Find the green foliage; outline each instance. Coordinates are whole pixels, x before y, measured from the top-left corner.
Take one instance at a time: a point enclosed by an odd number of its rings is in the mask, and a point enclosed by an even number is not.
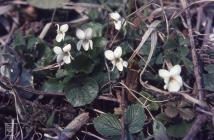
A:
[[[185,136],[190,128],[191,128],[191,123],[182,122],[177,124],[171,125],[168,127],[167,128],[167,134],[170,136],[177,138],[181,138]]]
[[[203,79],[205,87],[205,89],[210,91],[214,91],[214,69],[213,71],[214,65],[212,64],[208,64],[210,65],[205,66],[205,70],[209,73],[205,74],[203,74]]]
[[[99,12],[95,9],[93,9],[89,11],[88,15],[90,19],[94,20],[98,18],[99,14]]]
[[[53,126],[54,118],[56,113],[54,112],[52,112],[48,119],[46,123],[46,126],[51,127]]]
[[[58,71],[57,69],[56,75],[55,73],[56,78],[62,78],[68,75],[69,75],[68,71],[63,69],[59,69]]]
[[[205,65],[205,69],[209,74],[213,74],[214,72],[214,64],[210,64],[206,66]]]
[[[43,86],[43,90],[47,92],[54,92],[52,93],[57,92],[62,92],[63,90],[63,86],[62,82],[60,82],[57,80],[53,80],[55,79],[46,81],[45,82]]]
[[[27,0],[27,2],[34,6],[38,8],[47,9],[52,9],[59,8],[63,6],[65,2],[68,2],[68,0]]]
[[[171,118],[173,118],[177,116],[179,112],[178,111],[177,107],[174,105],[170,105],[169,107],[168,105],[164,111],[168,117],[169,116]]]
[[[146,101],[147,102],[146,105],[147,105],[149,110],[153,111],[157,111],[159,108],[159,104],[156,102],[149,101],[146,99],[155,100],[156,100],[152,95],[144,91],[141,91],[140,93],[143,97],[140,98],[141,101],[144,102]]]
[[[94,119],[94,121],[93,121],[95,129],[101,134],[105,136],[111,136],[120,135],[121,129],[120,123],[119,119],[115,116],[111,114],[104,114]],[[139,132],[143,129],[144,122],[145,118],[144,110],[141,105],[137,104],[132,104],[134,105],[128,106],[127,112],[125,114],[126,122],[128,130],[129,133],[132,134]],[[129,137],[128,134],[127,137]]]
[[[163,124],[159,121],[154,120],[153,125],[153,131],[155,140],[168,140],[168,137],[166,133],[166,129]]]
[[[191,109],[187,108],[182,108],[184,109],[179,109],[179,113],[181,117],[185,120],[189,121],[193,119],[195,115],[193,111]]]
[[[97,82],[93,79],[89,78],[82,78],[78,77],[80,78],[75,78],[68,82],[65,87],[65,94],[67,99],[74,107],[78,107],[83,106],[90,103],[97,97],[98,91],[99,90]]]
[[[96,73],[93,75],[94,80],[95,78],[97,82],[100,86],[101,87],[104,85],[111,80],[116,80],[120,76],[118,71],[114,71],[109,73],[105,72],[101,72],[103,71]],[[112,79],[109,80],[108,74],[109,75],[110,73],[110,78]]]
[[[187,108],[186,104],[181,102],[182,103],[176,104],[176,102],[169,102],[169,104],[168,102],[164,111],[167,116],[171,118],[173,118],[177,116],[178,115],[183,119],[189,121],[193,119],[195,115],[193,111],[189,108]]]
[[[203,78],[205,87],[205,89],[210,91],[214,91],[214,74],[213,73],[209,73],[207,74],[203,74]]]
[[[129,130],[129,132],[133,134],[134,133],[136,133],[142,130],[144,123],[145,117],[144,110],[141,105],[137,104],[132,104],[134,105],[128,106],[126,114],[126,122],[128,126]]]
[[[187,39],[185,39],[178,34],[176,33],[172,33],[169,37],[168,41],[167,41],[163,52],[165,59],[172,61],[173,64],[178,64],[182,62],[185,66],[187,68],[188,72],[192,72],[193,68],[193,64],[192,63],[188,58],[189,50],[187,46],[189,45],[189,43]]]
[[[46,43],[38,38],[32,35],[28,36],[24,36],[22,32],[20,31],[16,31],[14,35],[14,41],[12,44],[12,46],[18,53],[23,55],[22,58],[24,59],[25,63],[25,67],[30,68],[36,67],[35,66],[35,65],[39,66],[43,66],[48,64],[52,61],[53,57],[53,51],[51,50],[50,49]]]
[[[13,42],[12,45],[14,47],[18,46],[22,46],[26,44],[25,38],[23,36],[22,32],[18,31],[17,30],[14,34],[15,37]]]
[[[27,35],[26,32],[16,31],[14,35],[14,39],[11,46],[20,54],[23,61],[22,67],[24,67],[18,81],[20,86],[31,86],[35,85],[44,91],[53,93],[64,92],[66,100],[74,107],[83,107],[93,103],[96,107],[98,93],[102,95],[108,94],[111,90],[114,96],[120,89],[118,82],[123,78],[129,89],[133,88],[127,84],[134,81],[127,81],[127,71],[119,72],[117,70],[111,71],[107,71],[104,55],[104,52],[107,48],[112,50],[117,46],[121,46],[123,50],[122,56],[123,60],[128,60],[140,42],[142,37],[149,28],[147,19],[154,17],[147,18],[150,13],[149,7],[140,13],[134,14],[128,17],[129,22],[125,28],[118,32],[113,28],[114,24],[110,23],[107,17],[110,11],[119,11],[123,17],[130,14],[134,7],[129,8],[128,6],[133,4],[131,0],[127,5],[123,0],[116,1],[114,0],[80,0],[77,2],[86,2],[86,8],[89,1],[89,6],[100,6],[103,8],[90,8],[83,10],[77,10],[80,15],[87,15],[89,18],[88,23],[83,22],[74,28],[75,24],[69,25],[69,30],[66,34],[65,39],[61,42],[56,42],[55,37],[56,30],[52,33],[54,36],[47,34],[47,43],[33,35]],[[168,98],[168,96],[150,93],[150,90],[145,90],[139,83],[132,90],[142,90],[139,95],[136,94],[137,98],[142,101],[155,118],[152,125],[151,120],[144,111],[143,106],[134,101],[128,101],[129,106],[124,113],[126,134],[126,140],[142,139],[168,140],[169,136],[175,138],[182,138],[187,132],[191,125],[190,121],[194,119],[195,115],[192,106],[182,105],[182,99],[171,101],[167,103],[157,102],[151,100],[160,100]],[[192,86],[193,76],[192,77],[193,65],[191,59],[191,52],[188,46],[190,45],[189,40],[186,36],[175,27],[171,28],[175,21],[172,20],[169,26],[169,35],[166,39],[165,25],[160,16],[161,25],[156,30],[158,34],[157,46],[154,50],[151,59],[145,72],[141,79],[147,83],[163,90],[158,72],[161,67],[165,66],[165,60],[173,65],[182,64],[182,78],[186,84]],[[121,114],[117,116],[114,114],[103,114],[93,120],[94,127],[100,134],[114,140],[120,139],[121,131],[121,124],[120,120]],[[148,38],[134,59],[129,64],[128,69],[136,70],[136,72],[140,72],[145,66],[151,50],[151,37]],[[76,47],[78,39],[75,35],[74,31],[78,28],[85,29],[89,27],[93,29],[93,49],[77,51]],[[66,44],[71,44],[72,47],[70,52],[74,59],[70,64],[62,64],[58,68],[54,67],[56,62],[56,55],[53,51],[53,46],[59,46],[62,48]],[[26,0],[29,4],[40,9],[35,10],[48,11],[52,11],[57,8],[61,8],[68,0]],[[204,66],[205,71],[203,78],[206,90],[214,91],[214,64]],[[56,113],[52,112],[46,122],[46,127],[52,127]],[[15,82],[19,68],[13,68],[17,73],[13,73],[10,80]],[[11,59],[13,67],[18,67],[15,58]],[[145,138],[143,137],[148,135],[145,130],[151,131],[151,127],[154,133]],[[137,1],[137,5],[146,5],[147,1]],[[142,16],[144,20],[135,21]],[[118,102],[112,105],[118,108]],[[35,79],[41,83],[33,83]],[[148,126],[144,126],[145,121],[148,122]],[[34,68],[42,69],[39,71],[35,71]],[[34,72],[33,76],[27,69]],[[11,73],[9,67],[6,72]],[[58,9],[55,16],[58,19],[57,15]],[[113,42],[113,38],[118,35]],[[77,18],[75,14],[73,18]],[[184,90],[188,89],[184,86]],[[125,11],[128,7],[128,12]],[[68,11],[64,10],[65,14]]]
[[[76,73],[84,73],[88,74],[92,72],[94,68],[95,64],[93,60],[89,57],[85,55],[79,55],[74,58],[76,59],[72,61],[69,67],[70,67],[71,70]]]
[[[83,25],[82,27],[85,28],[92,28],[93,30],[93,37],[101,37],[103,33],[103,25],[99,23],[95,22],[90,22],[88,23]]]
[[[97,131],[101,134],[105,136],[113,136],[117,135],[116,136],[120,135],[121,129],[120,122],[118,118],[114,115],[110,114],[102,114],[102,115],[94,119],[93,124],[94,122],[94,126],[96,130]]]

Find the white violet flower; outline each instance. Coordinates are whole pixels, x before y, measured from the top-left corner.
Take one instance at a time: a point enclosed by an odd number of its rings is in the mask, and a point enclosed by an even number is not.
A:
[[[66,31],[67,33],[68,28],[68,24],[64,24],[60,26],[59,25],[58,23],[57,25],[57,32],[56,41],[58,42],[62,42],[60,41],[64,40],[65,36]]]
[[[59,48],[61,47],[55,46],[53,50],[54,50],[54,51],[57,56],[57,63],[62,62],[60,61],[65,61],[63,62],[67,64],[71,63],[71,59],[75,59],[71,56],[70,52],[71,48],[71,45],[69,44],[65,46],[64,45],[63,49]]]
[[[128,65],[128,63],[121,58],[122,54],[122,49],[119,45],[114,51],[108,50],[105,51],[104,54],[106,58],[106,59],[110,60],[113,65],[112,72],[114,68],[116,66],[119,71],[123,71],[123,67],[127,67]]]
[[[110,13],[109,15],[111,19],[112,19],[116,30],[120,30],[122,27],[123,26],[127,25],[126,24],[126,22],[124,18],[120,16],[121,15],[117,12],[112,12],[114,13]]]
[[[164,84],[165,82],[164,89],[166,89],[170,92],[178,92],[182,86],[183,84],[182,77],[180,75],[181,71],[181,67],[180,65],[176,65],[173,67],[169,69],[171,70],[160,69],[159,72],[159,76],[164,79]]]
[[[93,35],[93,31],[92,28],[88,28],[85,30],[77,29],[76,34],[76,35],[79,40],[77,44],[77,48],[78,52],[81,48],[82,46],[84,50],[87,51],[88,51],[89,48],[93,49],[93,44],[92,39],[91,41]]]

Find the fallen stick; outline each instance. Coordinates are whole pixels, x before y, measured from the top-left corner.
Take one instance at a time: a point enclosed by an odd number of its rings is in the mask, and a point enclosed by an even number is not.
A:
[[[83,113],[79,115],[64,128],[60,136],[59,137],[60,140],[67,140],[71,139],[82,126],[86,124],[89,119],[89,113]]]

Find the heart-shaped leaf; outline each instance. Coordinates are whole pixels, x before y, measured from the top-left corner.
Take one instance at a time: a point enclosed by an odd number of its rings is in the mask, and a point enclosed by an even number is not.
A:
[[[144,109],[141,105],[137,104],[133,104],[135,105],[128,106],[126,114],[126,119],[128,126],[130,134],[131,133],[136,133],[142,130],[143,128],[145,118]]]
[[[77,78],[73,79],[66,85],[65,90],[67,100],[75,107],[83,106],[92,102],[96,97],[99,89],[98,86],[97,82],[93,79],[89,78]]]
[[[87,74],[92,72],[95,66],[95,64],[93,60],[87,56],[85,55],[80,55],[76,56],[74,61],[71,62],[70,67],[71,65],[71,70],[77,73],[85,73]]]
[[[63,91],[63,87],[62,83],[58,82],[60,81],[54,80],[49,80],[45,82],[43,86],[43,90],[47,92],[62,92]]]
[[[97,131],[101,134],[105,136],[118,136],[120,135],[121,127],[119,119],[114,115],[110,114],[102,114],[102,115],[94,119],[93,124],[94,122],[94,126],[96,130]]]

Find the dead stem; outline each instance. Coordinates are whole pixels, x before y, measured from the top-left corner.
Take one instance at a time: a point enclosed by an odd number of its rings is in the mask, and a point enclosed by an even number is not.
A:
[[[188,6],[189,5],[187,1],[185,0],[180,0],[182,5],[183,9],[185,9],[188,29],[190,39],[191,51],[192,56],[192,60],[194,67],[194,73],[196,81],[197,88],[199,99],[199,100],[203,102],[205,94],[204,95],[203,83],[201,75],[201,73],[198,58],[198,54],[197,56],[194,40],[193,35],[191,22],[191,18]],[[187,134],[183,139],[183,140],[187,140],[194,139],[194,138],[200,130],[201,128],[207,120],[207,116],[203,114],[199,114],[196,119],[191,128]]]

